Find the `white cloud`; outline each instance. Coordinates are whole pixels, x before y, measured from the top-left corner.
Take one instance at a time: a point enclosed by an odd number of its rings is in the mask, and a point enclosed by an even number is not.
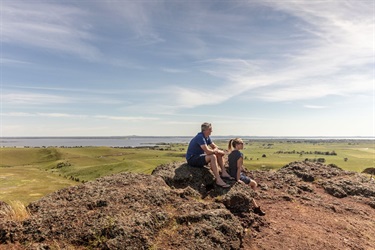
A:
[[[36,113],[36,116],[46,117],[55,118],[84,118],[88,116],[86,115],[78,115],[62,113]]]
[[[40,87],[12,86],[11,87],[3,86],[8,88],[5,90],[10,93],[3,93],[1,97],[3,104],[22,105],[26,104],[29,105],[39,105],[62,104],[92,104],[90,103],[109,105],[119,105],[128,104],[129,102],[125,100],[120,96],[116,97],[113,95],[117,95],[121,93],[121,91],[111,90],[89,89],[59,88]],[[11,89],[16,88],[25,89],[24,92],[18,92]],[[37,90],[37,92],[26,92],[26,91],[30,89],[34,91]],[[47,94],[49,93],[56,93],[54,94]]]
[[[27,117],[36,116],[35,114],[23,112],[9,112],[5,113],[1,113],[0,115],[1,117],[5,116],[20,117]]]
[[[154,13],[159,14],[159,11],[162,11],[162,1],[132,1],[110,0],[112,1],[100,2],[96,3],[100,9],[107,11],[113,15],[120,21],[123,28],[132,32],[133,36],[127,36],[126,42],[131,43],[137,44],[138,46],[142,46],[149,45],[157,43],[164,42],[164,40],[159,33],[155,31],[154,26]]]
[[[305,108],[312,109],[322,109],[326,108],[326,106],[312,105],[304,105]]]
[[[17,60],[3,57],[1,58],[0,59],[0,64],[6,65],[10,65],[25,66],[30,66],[31,64],[31,63],[27,61]]]
[[[60,118],[82,118],[89,117],[86,115],[80,115],[64,113],[47,113],[37,112],[33,113],[19,112],[7,112],[5,113],[1,113],[1,116],[16,117],[41,117]]]
[[[1,116],[14,117],[37,117],[58,118],[79,118],[92,119],[92,118],[96,119],[109,120],[130,121],[138,122],[139,121],[152,121],[159,120],[159,118],[152,117],[134,116],[120,116],[98,115],[86,115],[80,114],[58,113],[50,113],[36,112],[32,113],[20,112],[6,112],[0,114]]]
[[[100,115],[96,115],[92,117],[94,118],[101,119],[115,120],[126,121],[149,121],[158,120],[158,118],[150,117],[144,117],[140,116],[136,117],[128,116],[114,116]]]
[[[84,10],[74,7],[63,5],[47,3],[46,1],[4,1],[1,6],[2,25],[1,36],[1,42],[36,47],[42,50],[53,50],[76,55],[89,60],[98,60],[100,53],[91,43],[94,38],[90,33],[90,26],[85,24],[84,17],[88,15]]]
[[[189,71],[181,69],[173,68],[162,68],[161,70],[168,73],[177,73],[175,74],[181,73],[185,73]]]
[[[288,101],[304,99],[315,99],[332,95],[347,96],[362,93],[372,93],[373,65],[374,52],[373,47],[373,12],[369,11],[369,6],[363,0],[359,3],[352,1],[346,1],[342,3],[338,1],[330,1],[326,3],[306,1],[266,1],[262,4],[301,19],[298,25],[299,31],[309,36],[309,41],[299,48],[295,47],[295,54],[287,54],[273,58],[253,59],[231,58],[219,58],[204,61],[203,71],[217,77],[222,78],[224,83],[219,87],[205,91],[205,86],[196,90],[186,89],[179,89],[180,94],[179,105],[188,107],[211,104],[217,104],[241,94],[247,94],[249,98],[255,98],[267,101]],[[360,67],[361,73],[357,74]]]
[[[35,105],[59,103],[61,104],[64,103],[69,103],[71,102],[70,98],[65,97],[56,95],[49,94],[29,93],[11,93],[7,94],[2,94],[2,103],[5,104],[24,104]]]
[[[12,79],[11,71],[7,72],[1,98],[4,107],[13,112],[2,114],[34,121],[43,120],[73,123],[75,118],[81,122],[87,122],[86,127],[107,124],[112,126],[128,124],[138,131],[145,133],[141,125],[150,121],[154,124],[163,124],[170,117],[177,119],[169,121],[171,125],[194,124],[203,120],[221,121],[231,133],[233,122],[247,121],[236,130],[248,131],[253,127],[261,126],[262,120],[248,118],[236,113],[234,105],[240,104],[249,105],[247,101],[260,106],[267,102],[291,102],[302,99],[306,109],[321,109],[340,106],[330,102],[330,96],[338,103],[346,103],[359,96],[365,96],[363,103],[367,105],[373,94],[374,32],[373,5],[367,1],[313,1],[309,0],[289,1],[260,0],[252,1],[154,1],[128,1],[114,0],[69,2],[16,0],[2,3],[2,32],[1,41],[7,54],[0,63],[7,66],[16,66],[20,73]],[[270,113],[276,104],[265,104],[261,117],[275,117]],[[233,117],[221,114],[222,104],[229,105],[223,109],[227,112],[233,107]],[[193,114],[206,108],[214,114]],[[74,112],[87,112],[87,115],[68,114],[74,105]],[[92,62],[102,62],[108,65],[95,63],[84,64],[76,58]],[[37,107],[31,105],[40,105],[32,113],[22,112]],[[273,121],[268,130],[273,133],[274,125]],[[62,65],[62,70],[48,70]]]

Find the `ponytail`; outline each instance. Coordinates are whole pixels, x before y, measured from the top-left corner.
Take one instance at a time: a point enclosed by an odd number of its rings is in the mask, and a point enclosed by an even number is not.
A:
[[[228,150],[231,151],[232,149],[232,145],[233,139],[230,139],[228,145]]]
[[[228,150],[231,151],[232,151],[232,147],[233,148],[237,147],[235,146],[242,143],[243,145],[243,142],[241,138],[237,138],[233,139],[230,139],[228,145]]]

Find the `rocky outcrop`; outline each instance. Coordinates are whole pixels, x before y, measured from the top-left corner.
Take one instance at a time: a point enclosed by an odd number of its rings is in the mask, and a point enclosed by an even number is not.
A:
[[[60,190],[35,202],[31,203],[28,207],[32,217],[18,223],[3,220],[1,224],[0,243],[31,242],[35,245],[49,244],[48,242],[58,242],[62,246],[67,245],[106,249],[187,249],[186,245],[194,249],[237,249],[241,247],[244,230],[239,220],[220,202],[206,202],[201,199],[201,195],[191,187],[186,187],[182,189],[171,189],[161,177],[138,174],[124,173],[98,179],[81,185]]]
[[[341,198],[349,196],[359,196],[368,198],[375,197],[375,186],[373,180],[362,174],[343,170],[335,165],[327,165],[320,163],[314,163],[305,161],[303,162],[293,162],[283,167],[275,173],[269,173],[263,172],[262,174],[258,172],[260,179],[264,178],[268,180],[273,180],[273,188],[280,189],[285,189],[289,190],[289,194],[300,194],[306,191],[313,193],[312,184],[322,187],[329,194],[338,198]]]
[[[245,249],[250,247],[249,238],[262,231],[262,227],[270,227],[267,217],[261,217],[252,213],[251,206],[252,199],[275,202],[300,200],[303,204],[307,203],[311,206],[326,206],[333,209],[331,205],[323,204],[321,195],[316,195],[317,189],[322,189],[328,194],[337,199],[343,197],[359,197],[358,201],[375,208],[375,186],[366,175],[345,171],[335,166],[309,162],[293,162],[277,171],[249,171],[245,173],[259,182],[258,192],[254,192],[249,186],[226,180],[232,187],[226,189],[216,186],[212,172],[207,168],[193,168],[184,163],[174,163],[158,166],[151,175],[124,173],[108,176],[76,186],[60,190],[28,205],[31,216],[27,219],[19,222],[0,216],[0,242],[4,247],[16,244],[28,245],[29,249],[68,248],[81,247],[95,249]],[[0,209],[8,206],[0,202]],[[250,228],[251,233],[245,233]]]
[[[214,177],[212,173],[209,169],[205,167],[201,168],[191,167],[186,163],[178,164],[172,163],[159,166],[153,170],[152,175],[156,176],[160,176],[165,182],[169,186],[178,189],[190,187],[197,191],[203,198],[207,196],[215,187],[215,181]]]

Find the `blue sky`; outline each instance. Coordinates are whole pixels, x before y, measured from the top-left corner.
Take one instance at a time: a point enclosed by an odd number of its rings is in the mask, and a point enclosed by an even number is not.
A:
[[[4,0],[0,2],[1,14],[1,59],[0,63],[1,103],[1,136],[118,136],[129,135],[184,136],[193,135],[200,130],[200,124],[207,121],[213,124],[213,135],[271,136],[374,136],[375,84],[375,0],[287,0],[281,1],[255,0],[227,1],[205,0],[200,1],[154,0],[49,1],[45,0]]]

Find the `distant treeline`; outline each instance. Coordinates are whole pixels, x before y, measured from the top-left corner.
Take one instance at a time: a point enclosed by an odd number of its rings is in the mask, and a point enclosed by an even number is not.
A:
[[[294,150],[290,151],[283,151],[281,150],[274,153],[279,154],[297,154],[301,155],[306,154],[325,155],[336,155],[338,154],[334,151],[329,152],[329,151],[324,152],[322,151],[298,151]]]

